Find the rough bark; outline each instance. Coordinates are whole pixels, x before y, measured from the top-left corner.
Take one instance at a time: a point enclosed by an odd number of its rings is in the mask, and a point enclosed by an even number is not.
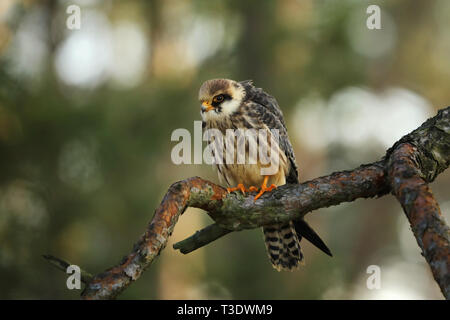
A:
[[[173,246],[184,253],[190,252],[233,231],[256,228],[265,225],[302,218],[305,214],[314,210],[361,198],[378,197],[391,193],[395,195],[401,204],[412,226],[412,230],[437,282],[446,298],[450,298],[449,230],[427,183],[432,182],[436,176],[447,168],[450,162],[450,107],[447,107],[410,134],[406,135],[387,151],[384,158],[371,164],[363,165],[353,170],[338,172],[300,184],[282,186],[253,202],[253,195],[244,196],[238,193],[228,194],[225,189],[215,184],[197,177],[174,183],[169,189],[155,213],[145,232],[129,254],[117,265],[95,276],[87,283],[82,295],[82,299],[113,299],[135,281],[159,254],[166,244],[180,215],[189,207],[203,208],[216,223]]]

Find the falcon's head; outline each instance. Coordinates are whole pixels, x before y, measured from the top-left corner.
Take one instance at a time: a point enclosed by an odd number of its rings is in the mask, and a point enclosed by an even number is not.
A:
[[[214,79],[204,82],[199,91],[199,99],[202,104],[201,107],[201,114],[204,121],[219,120],[223,120],[231,115],[238,110],[244,100],[246,93],[245,89],[243,85],[235,81],[227,79]]]

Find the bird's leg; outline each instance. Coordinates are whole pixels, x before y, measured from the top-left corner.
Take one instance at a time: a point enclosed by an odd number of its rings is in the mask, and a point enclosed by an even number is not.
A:
[[[266,192],[269,192],[276,188],[277,188],[277,186],[273,184],[269,187],[267,187],[267,183],[269,178],[269,176],[264,176],[264,178],[263,182],[261,186],[260,192],[255,196],[254,201],[256,201],[260,196]],[[252,187],[250,187],[250,191],[252,191]],[[257,189],[254,187],[253,187],[253,188]]]
[[[232,188],[227,188],[227,190],[229,193],[232,192],[239,190],[245,195],[246,190],[247,191],[242,183],[239,183],[236,187]]]

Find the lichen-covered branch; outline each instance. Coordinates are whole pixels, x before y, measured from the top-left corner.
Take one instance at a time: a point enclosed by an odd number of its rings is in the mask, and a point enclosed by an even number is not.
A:
[[[392,192],[401,204],[408,219],[419,246],[432,271],[434,277],[446,299],[450,299],[450,230],[441,214],[439,206],[433,195],[427,182],[433,181],[435,177],[449,166],[450,160],[450,107],[439,112],[437,116],[428,120],[419,129],[404,137],[388,151],[388,171]]]
[[[228,194],[226,189],[198,177],[191,178],[172,184],[155,213],[153,218],[142,237],[135,245],[131,254],[125,257],[120,264],[96,276],[86,287],[82,295],[84,299],[107,299],[116,297],[121,292],[133,281],[137,279],[166,245],[168,240],[179,217],[189,206],[204,209],[216,222],[219,228],[210,227],[205,231],[200,231],[200,235],[206,233],[207,237],[194,235],[188,245],[184,244],[183,250],[190,251],[215,239],[225,234],[224,229],[232,231],[255,228],[267,224],[301,218],[306,213],[316,209],[333,205],[363,197],[372,197],[385,194],[389,191],[384,176],[383,167],[378,163],[362,166],[352,171],[339,172],[298,185],[287,185],[280,187],[269,195],[264,195],[254,203],[253,196],[245,197],[238,193]]]
[[[317,209],[352,201],[358,198],[380,197],[391,192],[399,199],[410,221],[417,239],[444,295],[448,298],[448,278],[450,273],[448,239],[448,228],[439,213],[439,209],[426,183],[433,181],[438,174],[447,168],[450,162],[450,106],[425,122],[422,126],[403,138],[387,151],[386,156],[380,161],[361,166],[353,170],[338,172],[300,184],[282,186],[270,193],[264,195],[255,202],[252,195],[244,196],[238,193],[228,194],[225,189],[213,183],[197,177],[174,183],[167,192],[146,230],[134,247],[131,253],[117,265],[96,276],[88,283],[82,295],[83,299],[113,299],[135,281],[159,254],[166,244],[180,215],[189,207],[203,208],[216,223],[173,246],[182,252],[187,253],[207,244],[230,232],[302,218],[307,213]],[[409,149],[405,151],[406,144]]]
[[[439,206],[434,197],[430,188],[420,174],[420,169],[416,162],[418,150],[410,144],[406,143],[401,145],[393,151],[390,159],[389,174],[392,186],[392,191],[401,204],[408,219],[418,244],[422,251],[423,255],[429,264],[434,277],[446,298],[450,299],[450,253],[449,230],[441,214]]]
[[[254,203],[253,196],[244,197],[241,193],[230,194],[220,202],[213,207],[206,207],[210,202],[208,193],[203,193],[200,197],[196,195],[189,203],[190,206],[205,209],[216,223],[198,232],[189,238],[175,244],[174,248],[179,250],[183,253],[189,253],[232,231],[237,231],[245,229],[251,229],[279,222],[284,222],[301,218],[307,213],[320,208],[324,208],[344,202],[351,202],[358,198],[368,198],[383,195],[391,191],[386,181],[383,162],[378,162],[368,165],[363,165],[351,171],[336,172],[330,175],[314,179],[301,184],[280,186],[269,194],[265,194]]]
[[[162,249],[166,246],[168,240],[179,217],[185,210],[188,206],[189,201],[198,198],[202,198],[206,192],[210,200],[210,204],[205,204],[205,208],[213,207],[215,203],[219,203],[226,194],[226,190],[212,183],[199,178],[192,178],[185,181],[174,183],[169,189],[162,201],[160,205],[156,210],[153,218],[145,232],[134,246],[133,250],[128,256],[124,257],[119,265],[109,269],[102,273],[95,276],[91,282],[87,284],[82,294],[82,298],[87,299],[113,299],[131,284],[131,282],[137,280],[143,272],[159,254]]]

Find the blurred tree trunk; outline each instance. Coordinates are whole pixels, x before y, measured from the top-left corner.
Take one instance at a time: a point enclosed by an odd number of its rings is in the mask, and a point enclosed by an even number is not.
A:
[[[232,3],[234,10],[241,15],[243,24],[241,37],[237,46],[239,48],[238,53],[238,60],[239,66],[237,71],[239,76],[238,78],[242,80],[248,79],[253,80],[258,83],[263,87],[273,87],[273,77],[270,69],[272,65],[274,50],[276,48],[273,37],[276,26],[275,10],[276,2],[272,1],[262,1],[252,0],[250,1],[236,1]]]

